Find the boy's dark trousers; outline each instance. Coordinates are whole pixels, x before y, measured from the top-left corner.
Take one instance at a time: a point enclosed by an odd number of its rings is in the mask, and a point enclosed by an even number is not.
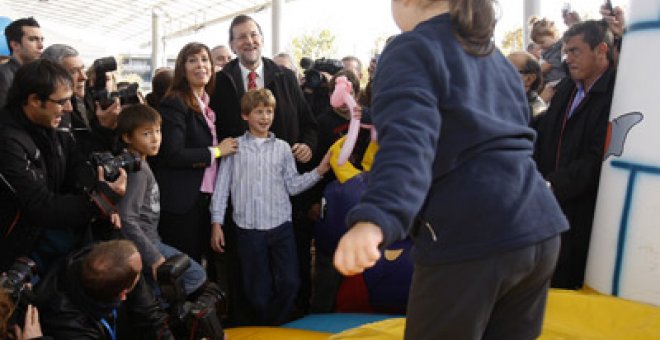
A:
[[[292,224],[290,221],[270,230],[251,230],[236,228],[236,241],[246,298],[254,311],[256,325],[279,325],[289,320],[300,285],[296,245]]]

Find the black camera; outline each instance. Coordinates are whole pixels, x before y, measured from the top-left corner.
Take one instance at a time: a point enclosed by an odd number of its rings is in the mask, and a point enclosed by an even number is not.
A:
[[[168,259],[157,269],[157,276],[162,298],[168,306],[169,313],[172,317],[170,327],[174,333],[180,335],[180,338],[224,340],[224,332],[217,311],[224,312],[226,299],[224,294],[217,285],[211,282],[205,283],[200,294],[192,301],[187,301],[187,297],[183,289],[182,274],[190,265],[190,258],[184,254],[179,254]]]
[[[340,60],[332,59],[321,58],[314,61],[314,63],[310,66],[308,61],[304,66],[301,59],[301,66],[305,69],[304,74],[305,82],[305,86],[312,88],[318,88],[323,86],[327,81],[322,76],[321,72],[325,72],[334,75],[343,69],[343,64]]]
[[[0,287],[9,295],[10,295],[15,304],[21,300],[23,293],[29,290],[27,283],[30,283],[37,271],[37,267],[34,261],[26,257],[19,257],[14,262],[10,269],[0,275]]]
[[[121,105],[130,104],[136,104],[141,102],[138,93],[139,84],[133,83],[127,87],[118,91],[111,92],[106,89],[106,73],[114,71],[117,69],[117,63],[115,58],[111,56],[109,57],[101,58],[94,61],[92,66],[94,70],[95,76],[93,85],[90,89],[90,92],[94,101],[98,101],[102,109],[106,109],[114,103],[115,98],[119,98]]]
[[[19,257],[14,262],[10,269],[0,275],[0,289],[4,290],[11,299],[15,307],[14,311],[8,320],[10,325],[15,324],[22,324],[28,304],[33,302],[34,298],[30,284],[37,272],[37,267],[34,261],[26,257]]]
[[[116,156],[114,156],[109,152],[93,152],[90,156],[90,161],[95,168],[99,166],[103,167],[104,176],[107,181],[114,182],[120,175],[119,169],[122,168],[129,172],[139,171],[141,167],[141,159],[139,155],[126,150],[125,150]]]

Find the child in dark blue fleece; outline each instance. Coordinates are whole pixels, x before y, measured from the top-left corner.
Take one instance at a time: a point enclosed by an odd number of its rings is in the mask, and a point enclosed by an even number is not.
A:
[[[374,81],[372,118],[377,128],[380,147],[373,166],[368,187],[360,203],[347,215],[348,224],[353,226],[340,241],[334,259],[335,266],[344,274],[356,274],[373,265],[381,255],[380,248],[411,234],[415,242],[415,269],[407,313],[405,339],[533,339],[540,334],[549,282],[554,269],[560,244],[559,234],[569,228],[565,218],[532,159],[534,133],[528,126],[529,114],[525,95],[518,73],[494,46],[492,40],[495,18],[492,0],[392,0],[393,17],[403,33],[391,42],[382,54]]]

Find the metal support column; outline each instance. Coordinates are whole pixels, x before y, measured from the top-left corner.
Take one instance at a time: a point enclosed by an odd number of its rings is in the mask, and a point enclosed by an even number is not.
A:
[[[530,35],[529,21],[530,17],[540,14],[540,0],[524,0],[523,7],[523,46],[525,49],[531,40]]]
[[[151,60],[151,73],[153,74],[157,67],[162,66],[160,65],[161,59],[160,57],[162,49],[161,50],[162,37],[160,31],[160,17],[158,8],[152,8],[152,41],[151,45],[152,49]]]
[[[271,56],[281,52],[282,42],[282,26],[285,0],[272,0],[271,14],[272,16],[272,47]]]

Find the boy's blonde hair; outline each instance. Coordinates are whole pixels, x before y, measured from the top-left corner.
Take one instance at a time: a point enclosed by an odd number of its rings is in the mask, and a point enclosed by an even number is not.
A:
[[[264,89],[251,90],[245,93],[241,99],[241,113],[246,115],[259,106],[269,107],[274,109],[276,105],[276,101],[274,96],[270,90],[263,88]]]

